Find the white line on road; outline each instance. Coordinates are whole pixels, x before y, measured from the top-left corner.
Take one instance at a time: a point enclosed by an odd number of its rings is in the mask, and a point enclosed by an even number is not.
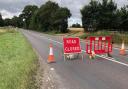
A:
[[[96,56],[107,59],[107,60],[120,64],[124,65],[128,67],[128,64],[121,62],[115,60],[115,58],[105,57],[107,56],[101,55],[103,56],[97,55]],[[81,51],[85,52],[87,51],[83,50]]]
[[[107,57],[102,55],[103,56],[97,55],[95,56],[97,56],[108,60],[114,62],[128,67],[128,64],[118,61],[114,60],[116,59],[114,58]],[[44,36],[39,36],[49,40],[62,45],[62,43],[49,38],[47,38]],[[83,50],[81,51],[85,52],[87,51]]]

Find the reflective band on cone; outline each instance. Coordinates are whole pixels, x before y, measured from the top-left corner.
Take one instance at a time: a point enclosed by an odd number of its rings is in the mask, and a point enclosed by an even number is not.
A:
[[[120,55],[125,55],[126,54],[125,49],[120,49]]]

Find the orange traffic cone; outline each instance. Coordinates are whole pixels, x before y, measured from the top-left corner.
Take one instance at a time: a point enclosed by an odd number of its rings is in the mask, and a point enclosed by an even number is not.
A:
[[[55,62],[53,52],[53,47],[51,43],[50,46],[50,50],[47,62],[50,63],[54,63]]]
[[[123,40],[122,45],[120,51],[120,55],[125,55],[126,54],[124,45],[124,41]]]

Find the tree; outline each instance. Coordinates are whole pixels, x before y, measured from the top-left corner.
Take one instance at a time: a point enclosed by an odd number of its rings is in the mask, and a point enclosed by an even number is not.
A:
[[[99,21],[100,19],[99,24],[100,22],[99,26],[100,25],[99,27],[102,29],[105,29],[103,28],[108,29],[113,28],[114,23],[113,25],[114,22],[117,18],[115,16],[117,8],[117,5],[112,1],[114,0],[103,0],[101,4],[100,5],[100,16]]]
[[[122,7],[119,11],[118,9],[117,15],[118,13],[119,20],[120,24],[119,22],[119,28],[124,30],[127,31],[128,31],[128,6],[126,6]]]
[[[57,3],[49,1],[48,1],[39,8],[36,6],[27,5],[19,16],[17,20],[21,23],[18,23],[19,26],[22,26],[28,29],[28,28],[33,30],[44,31],[44,32],[47,31],[65,32],[69,31],[67,30],[68,24],[68,19],[71,15],[70,10],[68,8],[64,8],[60,7]],[[12,19],[15,24],[16,25],[17,25],[16,22],[16,17],[15,17]]]
[[[3,21],[1,13],[0,14],[0,26],[4,26],[4,21]]]
[[[21,20],[24,20],[24,24],[25,26],[24,27],[28,29],[29,25],[31,21],[31,19],[34,13],[38,8],[37,6],[33,5],[29,5],[25,6],[24,10],[23,10],[21,15],[19,16],[23,19]]]
[[[53,25],[54,29],[56,29],[57,30],[58,28],[58,32],[63,32],[64,33],[68,31],[67,26],[68,28],[68,19],[71,15],[70,11],[66,8],[60,8],[55,12],[57,13],[54,13],[53,17],[52,15],[53,22],[54,20]]]
[[[12,24],[11,19],[7,18],[4,20],[4,25],[7,26],[13,25]]]
[[[21,27],[21,22],[19,18],[20,17],[14,16],[11,20],[11,25],[17,27]]]
[[[23,27],[23,22],[20,16],[19,17],[15,16],[14,15],[12,19],[6,18],[4,21],[4,26],[12,26],[19,27]]]
[[[116,15],[117,5],[112,1],[114,0],[102,0],[102,2],[94,1],[96,0],[91,0],[89,4],[90,5],[83,6],[85,7],[81,9],[82,19],[82,23],[84,28],[92,27],[94,30],[98,29],[102,29],[106,28],[104,29],[114,28],[115,26],[115,24],[117,17],[115,17]]]
[[[39,25],[39,22],[37,18],[37,14],[38,10],[36,11],[35,11],[32,17],[29,25],[29,29],[34,30],[40,30],[38,29]]]
[[[99,23],[99,19],[100,7],[99,8],[100,4],[98,1],[92,0],[91,1],[89,4],[89,5],[84,6],[81,10],[82,18],[82,23],[84,28],[87,29],[90,27],[90,24],[93,28],[96,28]],[[95,29],[95,30],[96,30],[97,29]]]
[[[70,11],[66,8],[63,8],[59,7],[59,5],[58,4],[54,2],[49,1],[47,2],[39,8],[38,12],[35,14],[38,16],[34,16],[37,18],[34,20],[38,22],[38,29],[42,31],[52,31],[63,32],[67,32],[68,20],[68,19],[71,15]]]
[[[37,18],[39,22],[39,29],[43,31],[51,31],[52,29],[52,27],[51,26],[53,21],[52,20],[52,14],[54,14],[59,7],[58,4],[50,1],[47,2],[39,8],[38,12],[37,13],[37,17],[39,18]]]
[[[24,28],[25,28],[25,20],[22,15],[21,13],[18,17],[19,25],[19,27]]]

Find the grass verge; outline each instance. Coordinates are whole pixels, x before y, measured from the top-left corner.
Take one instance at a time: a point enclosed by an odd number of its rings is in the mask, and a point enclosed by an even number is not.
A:
[[[37,72],[35,72],[37,69],[37,58],[30,45],[27,41],[22,34],[16,31],[11,32],[9,31],[2,31],[1,30],[2,34],[0,34],[0,78],[0,89],[36,89],[36,87],[34,83],[34,77],[33,75]]]

